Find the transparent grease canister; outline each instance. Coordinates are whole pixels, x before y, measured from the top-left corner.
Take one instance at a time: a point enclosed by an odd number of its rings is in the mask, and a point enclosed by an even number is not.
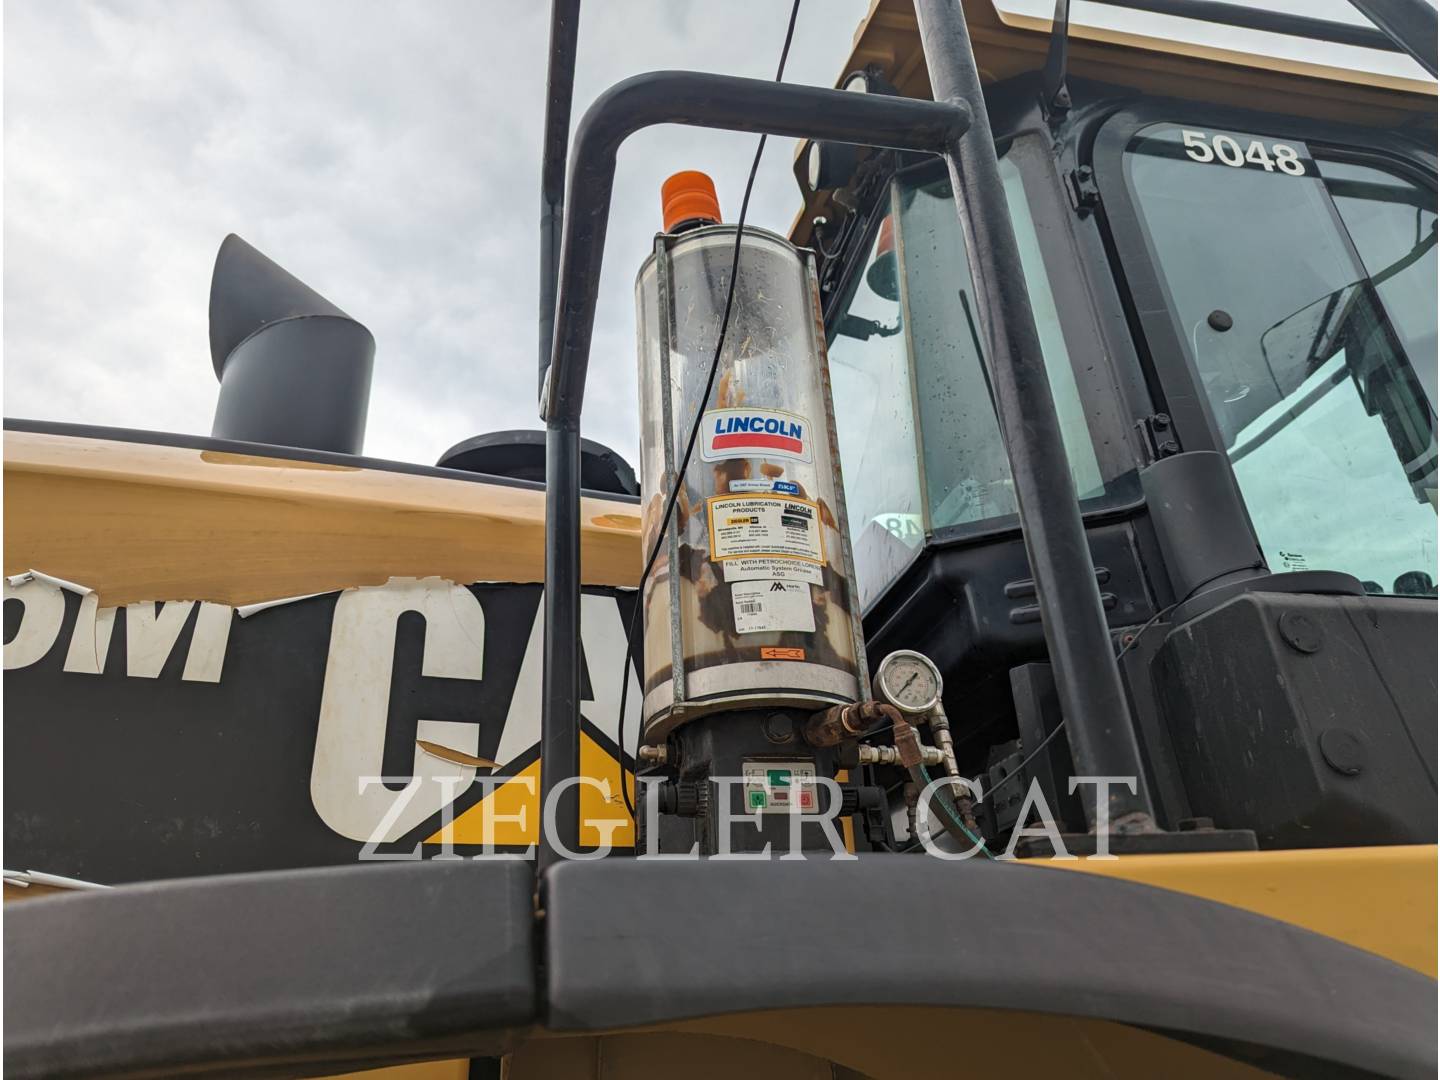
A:
[[[686,720],[723,709],[770,707],[820,708],[862,697],[864,660],[832,409],[818,286],[812,257],[773,233],[747,226],[742,242],[737,285],[714,388],[700,415],[697,440],[659,556],[641,596],[644,631],[644,731],[652,741]],[[675,235],[661,234],[637,278],[644,553],[650,552],[707,382],[725,307],[736,238],[734,226],[712,225]]]

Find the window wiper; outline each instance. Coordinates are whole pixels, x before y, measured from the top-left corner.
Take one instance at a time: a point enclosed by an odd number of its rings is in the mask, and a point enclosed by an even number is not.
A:
[[[1431,225],[1429,233],[1418,240],[1412,249],[1395,262],[1370,277],[1371,284],[1377,287],[1403,271],[1423,257],[1431,249],[1437,244],[1437,224],[1440,224],[1440,218]]]
[[[1303,306],[1275,323],[1260,336],[1261,350],[1274,376],[1275,370],[1272,354],[1275,332],[1288,325],[1295,325],[1302,316],[1323,304],[1324,308],[1315,320],[1315,326],[1305,353],[1302,369],[1307,374],[1333,355],[1350,325],[1351,317],[1360,298],[1398,275],[1424,257],[1437,243],[1437,222],[1432,222],[1431,229],[1408,251],[1398,259],[1374,274],[1346,285]]]
[[[872,337],[888,337],[899,334],[902,328],[898,320],[894,326],[887,326],[876,320],[868,319],[846,313],[840,320],[836,328],[836,335],[850,337],[862,341],[867,341]]]

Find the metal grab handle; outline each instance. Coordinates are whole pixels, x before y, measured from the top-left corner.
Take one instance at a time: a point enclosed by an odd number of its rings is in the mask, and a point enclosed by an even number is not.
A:
[[[581,410],[611,196],[617,149],[626,137],[646,127],[670,123],[943,154],[969,128],[971,115],[967,106],[834,90],[705,73],[662,71],[639,75],[612,86],[593,103],[577,127],[567,194],[553,354],[542,394],[540,415],[547,423],[578,418]]]

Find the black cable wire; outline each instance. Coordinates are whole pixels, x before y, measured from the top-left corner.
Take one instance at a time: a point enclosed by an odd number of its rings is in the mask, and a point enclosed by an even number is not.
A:
[[[1005,786],[1012,779],[1022,776],[1027,765],[1035,759],[1065,726],[1066,721],[1063,717],[1058,724],[1045,737],[1006,778],[986,792],[981,801],[982,805],[992,799],[996,791]],[[1160,609],[1133,634],[1130,639],[1116,654],[1116,663],[1139,642],[1140,638],[1158,621],[1178,606],[1178,602]]]
[[[749,171],[738,220],[728,288],[717,340],[704,391],[698,403],[689,431],[686,447],[666,502],[660,525],[637,587],[634,607],[628,624],[623,659],[617,741],[621,765],[620,785],[623,801],[632,818],[636,817],[636,806],[624,777],[625,729],[625,709],[636,626],[644,601],[644,588],[668,534],[674,511],[696,443],[701,421],[714,386],[725,341],[735,295],[745,224],[753,188],[768,137],[762,133]],[[801,0],[794,0],[774,81],[781,82],[795,30]]]
[[[1161,608],[1134,633],[1131,638],[1116,654],[1116,663],[1132,648],[1138,643],[1140,639],[1154,624],[1167,615],[1179,605],[1179,601],[1175,603]]]
[[[1026,766],[1056,737],[1064,727],[1066,722],[1064,717],[1023,760],[1016,768],[1012,769],[1009,775],[984,795],[981,801],[981,805],[992,800],[996,791],[1005,786],[1012,779],[1018,779],[1022,777]]]

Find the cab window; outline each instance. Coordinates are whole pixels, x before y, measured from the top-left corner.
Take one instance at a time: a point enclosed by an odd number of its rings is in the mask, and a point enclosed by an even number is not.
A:
[[[1016,525],[1017,503],[982,355],[979,324],[963,239],[948,179],[941,169],[923,168],[902,173],[891,183],[887,212],[871,240],[868,258],[849,281],[846,301],[830,324],[829,359],[850,526],[862,603],[867,607],[934,533],[982,532]],[[1008,156],[1000,164],[1072,474],[1083,505],[1089,509],[1112,499],[1115,477],[1104,475],[1064,339],[1018,168]]]
[[[1125,153],[1125,178],[1181,344],[1203,387],[1216,444],[1228,454],[1264,553],[1273,571],[1320,569],[1349,572],[1373,592],[1433,596],[1436,573],[1435,371],[1436,219],[1434,190],[1381,165],[1315,151],[1301,140],[1158,123],[1136,132]]]
[[[927,181],[898,183],[904,309],[910,322],[924,454],[926,496],[934,529],[1014,516],[1018,510],[1004,443],[1001,438],[982,352],[977,307],[949,179],[943,174]],[[1000,168],[1075,487],[1082,500],[1103,495],[1105,488],[1044,267],[1018,170],[1009,157],[1001,159]]]
[[[851,283],[849,301],[830,329],[829,364],[847,510],[862,608],[868,606],[911,560],[923,543],[926,525],[920,489],[920,468],[911,369],[900,302],[893,214],[884,215],[859,272]]]
[[[1018,507],[981,350],[981,335],[963,236],[947,176],[938,167],[904,171],[889,187],[886,212],[861,269],[849,281],[847,299],[829,325],[829,363],[855,564],[863,606],[867,606],[913,558],[928,536],[941,531],[948,536],[1015,527]],[[1005,156],[1001,168],[1044,355],[1074,481],[1084,508],[1115,501],[1116,481],[1097,460],[1094,437],[1070,360],[1017,164]],[[1133,474],[1133,461],[1109,469]]]

